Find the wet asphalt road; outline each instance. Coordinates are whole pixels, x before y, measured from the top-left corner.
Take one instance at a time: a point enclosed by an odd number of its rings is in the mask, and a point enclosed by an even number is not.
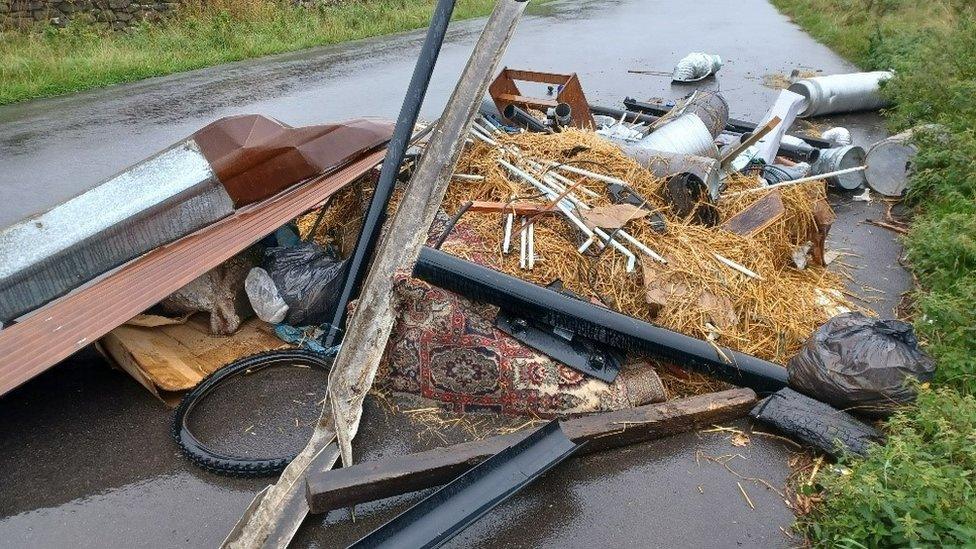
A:
[[[0,399],[0,545],[11,547],[211,547],[219,543],[265,480],[229,479],[208,474],[181,460],[169,436],[170,413],[124,373],[111,370],[92,353],[82,353]],[[62,201],[219,117],[239,113],[263,113],[297,126],[365,115],[395,117],[423,34],[417,32],[241,63],[60,98],[0,108],[0,227]],[[648,547],[757,547],[797,545],[784,531],[793,520],[777,493],[758,483],[743,481],[704,456],[737,455],[728,463],[737,473],[783,486],[791,446],[758,436],[747,447],[733,447],[724,435],[698,433],[569,461],[455,538],[453,547]],[[854,68],[791,24],[763,0],[682,2],[620,0],[599,2],[557,2],[534,8],[522,23],[504,61],[511,67],[578,73],[591,102],[616,106],[623,96],[679,98],[691,89],[670,86],[666,78],[628,74],[627,69],[667,70],[685,53],[698,50],[719,53],[727,61],[717,80],[703,86],[722,89],[736,118],[758,119],[777,93],[762,86],[762,75],[800,67],[840,73]],[[208,403],[198,426],[212,441],[275,454],[302,446],[325,378],[306,372],[238,384],[224,402]],[[862,222],[880,216],[881,205],[851,202],[849,194],[832,196],[839,218],[831,233],[831,246],[856,254],[851,289],[887,316],[911,281],[897,262],[901,248],[888,232]],[[357,507],[355,524],[344,510],[307,521],[294,546],[333,547],[347,545],[420,496],[415,495]],[[370,400],[356,446],[361,459],[374,459],[444,444]],[[437,116],[473,45],[480,21],[453,24],[432,82],[423,115]],[[856,115],[837,120],[853,130],[858,144],[868,144],[885,133],[876,115]],[[756,508],[749,509],[735,481],[742,482]],[[463,433],[447,433],[446,441],[461,441]]]

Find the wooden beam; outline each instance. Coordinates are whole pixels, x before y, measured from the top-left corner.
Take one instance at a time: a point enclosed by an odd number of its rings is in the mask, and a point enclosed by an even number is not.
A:
[[[720,164],[723,169],[728,167],[734,159],[747,149],[760,140],[781,122],[780,117],[774,116],[767,124],[755,130],[744,140],[740,144],[736,146],[722,158]]]
[[[341,469],[311,472],[306,478],[307,498],[311,512],[318,513],[437,486],[448,482],[482,461],[523,439],[529,431],[515,433],[446,447],[380,461],[362,463]],[[744,416],[756,402],[756,395],[751,389],[735,389],[673,401],[586,416],[563,421],[561,427],[567,436],[577,442],[587,441],[582,453],[599,451],[638,443],[689,431],[704,426]]]

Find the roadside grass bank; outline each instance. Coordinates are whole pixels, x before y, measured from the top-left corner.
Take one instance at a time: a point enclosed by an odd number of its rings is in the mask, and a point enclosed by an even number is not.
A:
[[[122,83],[235,61],[425,27],[429,22],[435,2],[431,0],[348,0],[305,8],[295,6],[287,0],[199,0],[184,6],[159,23],[141,23],[128,32],[113,32],[85,21],[74,21],[64,28],[43,25],[28,29],[0,32],[0,105]],[[455,20],[488,15],[493,5],[492,0],[458,0],[454,13]]]
[[[976,379],[976,63],[976,6],[969,0],[772,0],[774,5],[823,42],[867,70],[894,69],[897,76],[883,90],[896,104],[885,113],[892,130],[898,131],[923,124],[940,124],[946,132],[927,131],[919,138],[920,152],[907,200],[913,208],[912,228],[904,240],[908,263],[919,284],[913,296],[914,327],[939,365],[934,386],[923,390],[916,406],[893,417],[886,424],[888,443],[863,460],[847,463],[847,469],[821,476],[825,500],[813,513],[800,519],[799,526],[815,545],[856,547],[940,545],[969,546],[976,540]]]

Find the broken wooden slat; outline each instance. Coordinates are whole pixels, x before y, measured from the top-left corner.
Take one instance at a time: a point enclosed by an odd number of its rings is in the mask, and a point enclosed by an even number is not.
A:
[[[721,224],[719,228],[744,236],[752,236],[767,228],[780,219],[785,215],[785,208],[780,191],[776,190],[768,194]]]
[[[774,116],[770,121],[760,128],[758,128],[739,144],[735,147],[721,159],[721,168],[726,168],[741,154],[747,149],[763,138],[779,124],[781,120],[778,116]]]
[[[519,216],[537,215],[558,212],[550,204],[539,202],[502,202],[480,201],[473,201],[471,206],[467,209],[472,212],[503,213],[513,213]]]
[[[529,432],[520,432],[375,462],[367,462],[336,470],[318,471],[307,475],[307,498],[311,512],[317,513],[433,487],[446,483],[485,459],[522,440]],[[735,389],[662,403],[591,415],[564,421],[561,426],[567,436],[577,442],[587,441],[583,453],[625,446],[688,431],[699,427],[744,416],[756,401],[755,393],[749,389]]]

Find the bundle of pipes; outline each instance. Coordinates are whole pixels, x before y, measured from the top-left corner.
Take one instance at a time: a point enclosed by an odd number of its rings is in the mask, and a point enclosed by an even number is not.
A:
[[[498,148],[504,155],[496,161],[513,176],[527,183],[552,202],[552,207],[561,212],[586,238],[578,248],[579,253],[583,253],[595,243],[602,248],[609,246],[627,258],[627,272],[634,272],[638,258],[624,243],[631,245],[637,250],[656,261],[665,262],[663,257],[622,229],[618,229],[611,235],[600,227],[588,225],[579,215],[579,211],[591,210],[592,206],[573,191],[578,189],[583,194],[596,195],[558,172],[560,171],[582,175],[617,185],[628,187],[627,182],[576,167],[554,163],[549,160],[527,157],[517,146],[501,144],[491,137],[506,134],[487,117],[482,116],[472,124],[470,136],[490,146]],[[523,218],[519,231],[521,235],[520,268],[531,270],[535,266],[534,235],[534,224],[531,219]],[[506,219],[503,253],[509,253],[515,213],[508,213]]]

